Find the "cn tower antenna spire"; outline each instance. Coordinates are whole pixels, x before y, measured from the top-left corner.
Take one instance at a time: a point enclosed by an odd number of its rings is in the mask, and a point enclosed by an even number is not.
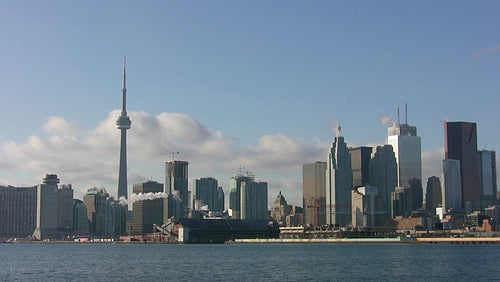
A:
[[[126,116],[127,115],[126,108],[126,70],[126,57],[124,54],[123,65],[123,78],[122,97],[122,116]]]

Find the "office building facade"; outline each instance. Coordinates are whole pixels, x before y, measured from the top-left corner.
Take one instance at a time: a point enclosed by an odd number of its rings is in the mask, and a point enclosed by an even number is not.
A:
[[[268,219],[267,202],[268,193],[267,182],[255,182],[253,174],[248,172],[245,174],[239,173],[232,177],[230,181],[230,211],[233,219],[261,219],[266,220]]]
[[[497,189],[497,184],[496,161],[496,151],[482,150],[479,153],[480,172],[481,194],[482,199],[492,199],[492,200],[496,199]]]
[[[445,122],[445,160],[459,160],[462,206],[465,206],[467,202],[472,203],[480,199],[480,190],[479,159],[477,148],[477,127],[476,123],[466,122]]]
[[[460,168],[460,160],[448,159],[443,161],[443,173],[442,177],[443,181],[442,192],[443,207],[446,212],[450,211],[461,212],[464,208],[463,204],[462,193],[461,177]]]
[[[224,210],[224,194],[221,187],[218,186],[218,182],[215,178],[209,177],[204,178],[196,179],[195,178],[193,187],[194,193],[194,200],[199,202],[203,206],[207,206],[208,210],[218,212]]]
[[[426,192],[426,210],[432,215],[436,215],[436,208],[442,206],[442,192],[441,183],[439,177],[434,176],[430,176],[427,181]]]
[[[170,195],[168,199],[164,199],[164,212],[163,217],[164,221],[168,220],[170,217],[181,218],[185,217],[189,206],[188,183],[188,168],[189,162],[173,160],[165,163],[165,190],[164,192]]]
[[[0,237],[26,237],[32,235],[36,227],[36,206],[37,187],[24,187],[0,186]]]
[[[366,186],[369,182],[369,164],[373,148],[369,147],[361,146],[363,147],[348,148],[351,156],[351,168],[353,176],[353,187],[356,188]]]
[[[133,204],[132,217],[132,235],[142,235],[154,232],[153,225],[161,225],[163,222],[163,208],[164,198],[160,198],[156,199],[135,201]],[[133,193],[137,194],[141,193],[145,194],[150,193],[156,193],[163,192],[164,189],[163,184],[153,181],[148,181],[144,183],[138,183],[133,185]]]
[[[415,126],[411,126],[407,124],[398,124],[388,128],[388,144],[392,146],[396,158],[397,168],[398,186],[403,187],[407,185],[410,179],[417,179],[422,180],[421,142],[421,138],[417,134],[417,129]]]
[[[326,162],[317,162],[309,164],[303,164],[303,197],[304,219],[304,224],[308,226],[321,226],[326,224],[326,172],[327,166]]]
[[[38,240],[49,238],[58,238],[70,234],[73,226],[73,217],[72,213],[73,209],[73,190],[71,185],[59,185],[59,180],[56,174],[46,174],[43,179],[43,183],[37,186],[37,207],[36,228],[32,236]]]
[[[351,217],[352,213],[351,208],[351,190],[353,190],[352,180],[351,159],[348,149],[343,137],[339,135],[340,136],[335,137],[331,147],[329,150],[328,157],[326,175],[326,224],[333,225],[348,226],[351,222]]]
[[[366,186],[364,187],[359,187],[353,190],[351,195],[352,201],[352,227],[361,227],[376,226],[377,224],[376,218],[378,214],[376,201],[377,199],[377,187]]]
[[[369,179],[370,186],[377,187],[377,194],[381,201],[380,208],[380,214],[379,219],[381,224],[387,223],[391,217],[392,204],[391,195],[395,190],[398,185],[397,172],[397,165],[395,155],[391,145],[386,145],[382,146],[378,146],[374,148],[372,154],[369,166],[370,174],[370,181]]]

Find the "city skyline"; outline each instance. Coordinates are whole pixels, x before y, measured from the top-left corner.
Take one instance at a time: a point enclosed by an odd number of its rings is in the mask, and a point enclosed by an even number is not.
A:
[[[190,162],[190,179],[213,176],[229,195],[229,179],[242,165],[269,184],[269,204],[281,190],[290,204],[302,205],[302,164],[325,161],[325,155],[333,137],[336,120],[342,125],[344,135],[350,147],[385,144],[387,128],[396,120],[396,109],[408,101],[410,124],[418,127],[422,143],[422,184],[432,175],[440,176],[444,150],[444,124],[445,120],[477,122],[478,149],[497,149],[500,138],[494,116],[499,86],[497,65],[500,58],[500,44],[494,37],[499,21],[493,12],[500,8],[497,2],[485,2],[481,5],[462,3],[426,3],[355,4],[320,2],[313,4],[289,3],[285,6],[275,3],[237,4],[233,3],[155,4],[149,2],[133,8],[129,2],[114,17],[108,14],[113,4],[68,4],[62,7],[51,1],[45,3],[8,3],[0,13],[1,22],[8,28],[0,32],[6,43],[0,50],[5,59],[0,71],[0,96],[6,108],[0,114],[0,185],[28,186],[37,184],[42,175],[53,172],[74,186],[75,198],[82,198],[89,187],[104,187],[111,195],[116,196],[120,133],[114,125],[120,113],[121,58],[125,52],[128,56],[129,115],[135,126],[128,131],[129,195],[133,184],[152,179],[162,183],[164,163],[171,152],[181,152],[174,158]],[[89,10],[96,11],[92,18],[85,18]],[[144,17],[134,12],[138,9],[145,11]]]

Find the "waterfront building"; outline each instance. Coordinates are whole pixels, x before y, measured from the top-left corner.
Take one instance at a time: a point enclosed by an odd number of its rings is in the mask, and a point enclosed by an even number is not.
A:
[[[279,193],[274,202],[272,208],[271,206],[270,216],[276,220],[280,226],[285,226],[286,224],[286,218],[291,212],[291,208],[292,208],[287,202],[283,195],[282,196],[281,191],[279,191]]]
[[[163,224],[163,205],[164,199],[158,198],[159,199],[145,200],[141,200],[133,202],[132,219],[132,235],[143,235],[154,232],[153,227],[154,224],[159,225]],[[135,184],[133,186],[133,193],[137,194],[141,193],[145,194],[150,193],[156,193],[163,192],[163,184],[153,181],[146,181],[148,182]]]
[[[268,191],[267,182],[253,182],[242,182],[241,187],[241,198],[240,215],[240,219],[247,220],[264,220],[269,219],[268,208]]]
[[[245,175],[240,172],[231,178],[230,183],[230,206],[232,217],[235,219],[259,219],[266,220],[268,219],[267,202],[268,193],[267,182],[256,182],[254,179],[254,175],[249,172]]]
[[[82,201],[78,199],[74,199],[73,202],[73,230],[74,234],[87,234],[89,231],[89,221],[87,215],[87,209],[85,205]]]
[[[443,207],[446,212],[451,210],[457,212],[461,212],[463,208],[462,191],[461,189],[462,185],[461,186],[460,160],[447,159],[443,161],[443,173],[442,177],[443,181],[442,193],[443,201]]]
[[[165,163],[165,193],[169,194],[169,198],[164,199],[163,216],[164,224],[170,217],[181,218],[186,216],[186,212],[189,206],[188,183],[188,167],[189,163],[185,161],[172,160]]]
[[[97,235],[101,235],[104,233],[103,228],[103,218],[107,200],[109,195],[105,189],[104,189],[94,187],[89,189],[84,196],[83,202],[87,209],[87,216],[89,223],[89,233]]]
[[[351,191],[353,188],[352,181],[351,158],[346,144],[343,137],[340,134],[340,126],[337,130],[338,134],[334,139],[328,153],[328,157],[326,175],[326,224],[333,225],[348,226],[351,222]]]
[[[388,128],[388,144],[393,147],[397,165],[397,170],[398,186],[403,187],[407,185],[409,180],[414,178],[422,180],[421,144],[421,138],[417,134],[417,130],[416,126],[410,126],[407,121],[403,124],[399,124],[399,108],[398,111],[398,124]]]
[[[303,197],[304,219],[304,224],[308,226],[321,226],[326,224],[326,172],[327,166],[326,162],[321,162],[317,162],[303,165]]]
[[[482,150],[479,153],[480,172],[481,194],[482,199],[489,200],[496,200],[497,185],[496,162],[496,151]]]
[[[102,236],[107,237],[115,237],[125,235],[127,234],[126,225],[127,210],[127,206],[116,200],[112,196],[106,199],[103,213],[102,226]]]
[[[361,146],[362,147],[349,148],[349,152],[351,157],[351,167],[353,178],[353,188],[363,187],[369,183],[369,164],[373,148],[369,147]]]
[[[0,237],[20,237],[20,238],[32,235],[36,227],[36,187],[24,187],[0,186]]]
[[[442,206],[442,190],[440,181],[439,177],[434,176],[430,176],[427,181],[426,194],[426,209],[431,215],[435,215],[436,213],[436,208]]]
[[[224,210],[224,195],[221,187],[218,186],[218,181],[211,177],[194,179],[194,200],[202,203],[198,204],[202,206],[207,206],[208,210],[212,211],[219,212]]]
[[[229,201],[230,199],[229,206],[229,212],[231,217],[235,219],[240,219],[241,199],[241,183],[246,182],[250,182],[254,180],[254,176],[250,172],[246,172],[246,176],[241,170],[231,178],[229,184],[230,194]]]
[[[68,235],[72,231],[73,223],[72,207],[73,203],[73,190],[71,185],[59,185],[59,180],[56,174],[46,174],[43,179],[43,183],[37,186],[37,211],[36,228],[32,236],[38,240],[41,240],[47,238],[53,238]]]
[[[398,185],[397,174],[397,165],[395,155],[391,145],[386,145],[382,146],[378,146],[374,148],[372,154],[369,166],[370,174],[369,185],[377,188],[377,193],[381,203],[378,219],[379,224],[384,225],[392,218],[391,216],[392,204],[391,195],[395,190]]]
[[[458,160],[459,164],[462,208],[471,205],[480,200],[480,186],[481,188],[479,169],[479,155],[477,149],[477,127],[476,123],[467,122],[463,122],[445,122],[445,160]]]
[[[352,227],[361,227],[376,226],[377,206],[376,202],[377,194],[377,187],[366,186],[364,187],[359,187],[351,191],[352,205]]]

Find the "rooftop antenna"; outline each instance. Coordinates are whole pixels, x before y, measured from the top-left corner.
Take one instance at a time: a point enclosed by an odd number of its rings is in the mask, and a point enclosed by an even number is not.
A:
[[[397,111],[398,125],[400,125],[400,112],[399,107],[398,105]]]
[[[407,117],[407,103],[405,103],[405,124],[408,124]]]

